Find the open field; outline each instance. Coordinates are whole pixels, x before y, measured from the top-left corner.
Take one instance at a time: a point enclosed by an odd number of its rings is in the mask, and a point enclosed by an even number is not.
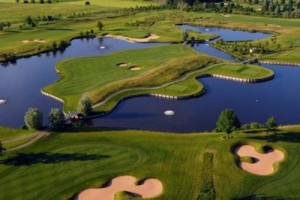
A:
[[[6,153],[0,159],[0,185],[1,199],[17,199],[21,197],[27,199],[67,199],[85,189],[92,187],[100,187],[107,181],[113,178],[124,175],[131,175],[140,180],[149,177],[158,179],[163,183],[164,193],[156,199],[196,199],[200,192],[202,174],[201,169],[203,164],[202,157],[205,152],[213,153],[213,178],[215,191],[218,199],[224,199],[241,198],[250,195],[277,198],[296,198],[300,196],[298,189],[300,175],[299,166],[299,138],[300,130],[299,126],[291,127],[283,127],[276,135],[263,133],[253,134],[235,134],[233,138],[224,140],[221,134],[214,133],[192,134],[186,135],[127,130],[127,131],[92,130],[84,132],[66,132],[62,134],[54,134],[19,152],[11,153]],[[278,167],[278,172],[270,176],[258,176],[245,172],[236,165],[236,157],[232,151],[239,144],[250,144],[260,148],[265,144],[281,150],[285,153],[285,159]]]

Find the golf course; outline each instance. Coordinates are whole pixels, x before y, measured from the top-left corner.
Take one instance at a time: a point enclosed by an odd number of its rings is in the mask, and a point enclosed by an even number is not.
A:
[[[299,104],[300,48],[300,19],[298,15],[300,4],[296,1],[275,2],[271,1],[245,2],[221,2],[170,0],[0,0],[0,199],[25,200],[128,200],[141,199],[174,200],[295,200],[300,198],[300,144],[300,108]]]

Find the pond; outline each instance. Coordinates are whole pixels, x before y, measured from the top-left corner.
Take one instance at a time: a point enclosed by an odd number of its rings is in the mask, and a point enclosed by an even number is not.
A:
[[[40,89],[56,81],[59,77],[55,70],[55,63],[60,60],[72,57],[87,56],[110,54],[111,53],[117,51],[136,48],[144,48],[158,44],[137,44],[110,38],[98,39],[100,38],[94,38],[92,39],[76,39],[71,42],[71,46],[69,47],[63,52],[44,54],[40,56],[33,56],[29,58],[18,59],[16,64],[10,64],[6,66],[0,64],[0,99],[6,100],[6,103],[0,105],[0,126],[19,127],[24,124],[24,115],[29,107],[36,107],[44,113],[44,119],[46,120],[52,107],[62,108],[62,104],[52,99],[41,94]]]
[[[292,124],[299,123],[300,103],[300,84],[298,80],[300,76],[300,68],[280,65],[263,65],[275,72],[275,78],[271,81],[255,84],[247,84],[217,79],[208,77],[199,79],[206,87],[207,93],[201,97],[183,100],[169,100],[146,96],[142,97],[134,97],[122,102],[110,113],[102,117],[93,120],[94,126],[100,126],[116,128],[124,128],[148,130],[178,132],[194,132],[212,130],[215,126],[219,113],[226,108],[234,109],[239,117],[242,123],[248,123],[252,121],[263,122],[270,116],[275,116],[280,124]],[[46,115],[52,107],[61,107],[61,104],[41,94],[40,89],[58,79],[54,66],[57,61],[70,57],[107,54],[123,49],[142,48],[158,44],[136,44],[109,38],[100,39],[95,38],[87,40],[73,40],[71,45],[64,53],[36,56],[26,59],[19,59],[16,65],[7,67],[0,67],[0,99],[6,99],[7,103],[0,105],[0,125],[18,127],[23,124],[23,117],[28,107],[37,107]],[[235,31],[227,29],[208,27],[195,27],[183,25],[182,28],[217,33],[225,40],[249,40],[265,38],[271,34],[259,33],[250,33],[243,31]],[[213,48],[209,43],[194,46],[199,51],[221,58],[233,61],[235,58],[228,54]],[[174,110],[176,115],[170,116],[164,115],[165,110]],[[107,48],[100,49],[101,45]]]

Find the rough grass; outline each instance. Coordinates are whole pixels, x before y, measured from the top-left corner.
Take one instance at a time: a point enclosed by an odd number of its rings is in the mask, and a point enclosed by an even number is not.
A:
[[[201,186],[200,193],[197,199],[198,200],[212,200],[216,199],[216,194],[214,186],[213,175],[213,157],[214,157],[213,153],[205,152],[203,155],[203,165],[201,171]]]
[[[213,169],[214,183],[217,199],[226,199],[241,198],[246,196],[262,194],[266,197],[279,198],[299,198],[299,156],[300,148],[298,144],[300,131],[299,127],[287,128],[278,132],[276,136],[262,134],[235,134],[233,138],[224,140],[221,134],[216,133],[206,134],[191,134],[187,135],[149,132],[145,131],[113,131],[105,130],[99,131],[91,130],[84,132],[78,132],[74,131],[61,134],[55,134],[19,152],[5,154],[0,160],[0,190],[1,194],[0,199],[66,199],[87,188],[94,187],[100,187],[109,180],[120,175],[131,175],[140,180],[149,177],[153,177],[162,181],[164,188],[164,193],[156,199],[197,199],[201,186],[201,169],[205,163],[200,159],[204,152],[214,152]],[[234,155],[231,151],[231,147],[239,142],[270,146],[284,149],[286,153],[286,160],[280,164],[278,172],[271,176],[262,177],[253,175],[242,170],[236,165]]]

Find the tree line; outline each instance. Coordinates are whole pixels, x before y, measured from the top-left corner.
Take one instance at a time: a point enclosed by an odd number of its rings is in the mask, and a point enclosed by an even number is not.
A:
[[[213,12],[230,13],[245,14],[268,15],[279,17],[283,17],[300,18],[300,0],[265,0],[261,1],[257,0],[244,0],[244,2],[249,4],[249,6],[244,6],[238,3],[230,2],[225,2],[221,0],[167,0],[167,5],[171,8],[173,8],[188,11],[198,11]],[[251,5],[259,5],[261,9],[255,9]]]
[[[268,133],[275,130],[276,129],[278,125],[274,116],[270,117],[266,120],[265,124],[261,124],[256,122],[251,122],[250,124],[246,124],[242,126],[241,125],[240,121],[234,111],[230,109],[224,109],[220,114],[218,120],[216,124],[216,131],[219,132],[223,132],[227,134],[227,138],[229,138],[229,135],[235,131],[241,130],[260,129],[266,129],[267,134]]]
[[[25,124],[28,129],[35,130],[39,130],[43,128],[44,127],[43,114],[38,108],[28,108],[27,112],[25,113],[24,120]],[[62,110],[61,110],[57,108],[52,108],[48,115],[48,118],[50,126],[53,130],[58,131],[62,130],[66,125],[66,120],[65,115]],[[93,112],[92,103],[90,99],[88,98],[83,98],[79,103],[77,111],[84,116],[88,116],[89,115]]]

